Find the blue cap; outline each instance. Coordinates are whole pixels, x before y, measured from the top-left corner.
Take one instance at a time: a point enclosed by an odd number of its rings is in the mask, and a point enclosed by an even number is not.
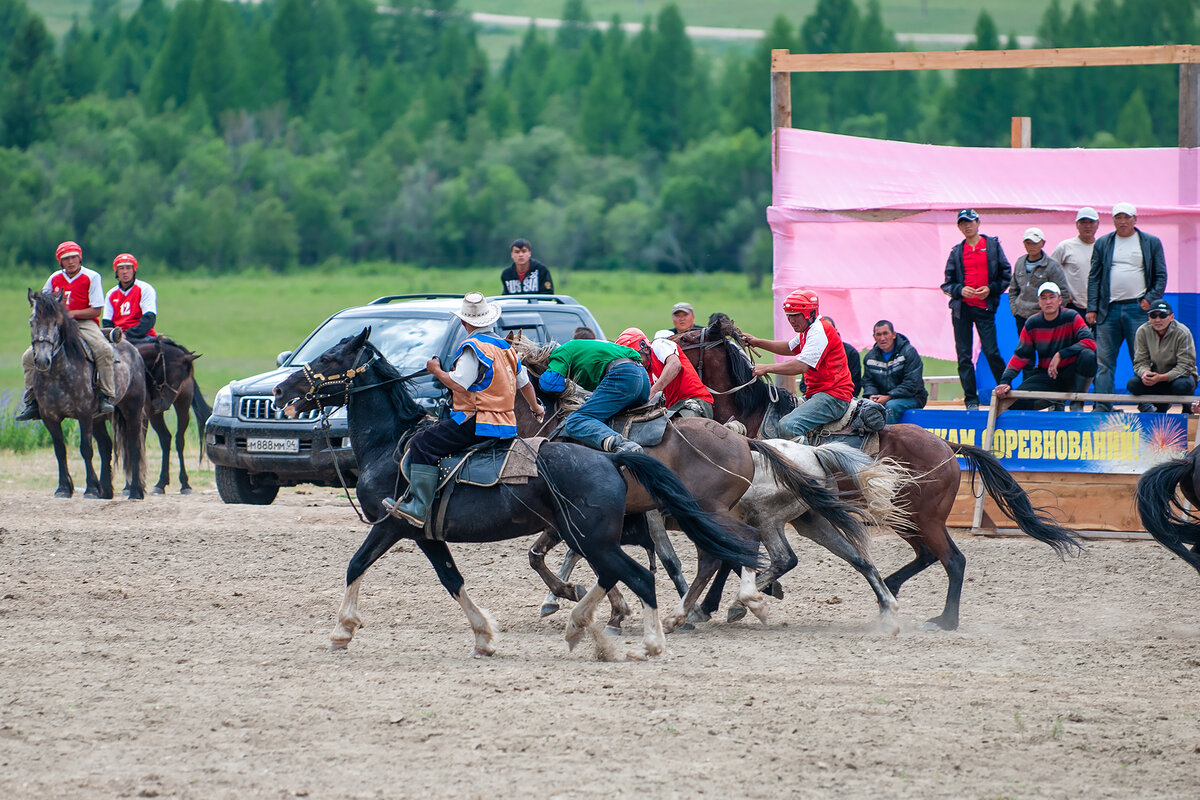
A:
[[[975,221],[979,219],[978,213],[973,209],[968,208],[962,210],[958,213],[957,220],[959,222],[966,220],[971,221]]]

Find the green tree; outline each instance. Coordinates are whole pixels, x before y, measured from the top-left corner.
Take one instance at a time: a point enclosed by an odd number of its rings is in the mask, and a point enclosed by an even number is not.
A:
[[[1133,92],[1118,115],[1115,133],[1116,137],[1124,146],[1133,147],[1151,147],[1157,143],[1154,132],[1151,115],[1142,90],[1139,88]]]
[[[62,95],[62,89],[53,41],[40,17],[29,15],[18,25],[6,50],[6,59],[0,70],[0,144],[22,148],[28,147],[48,131],[50,110]]]
[[[195,32],[201,29],[203,18],[202,5],[196,0],[182,0],[172,14],[163,44],[154,59],[146,80],[142,98],[150,111],[162,110],[169,101],[178,106],[184,105],[189,96],[188,91],[197,41]]]
[[[187,97],[190,102],[202,97],[214,122],[228,109],[243,107],[239,70],[241,58],[231,20],[232,8],[225,0],[204,0],[201,13],[204,20],[187,84]]]
[[[321,80],[333,71],[337,57],[343,52],[345,36],[344,25],[332,0],[280,0],[271,24],[270,40],[281,64],[286,97],[293,113],[301,114],[305,112]]]

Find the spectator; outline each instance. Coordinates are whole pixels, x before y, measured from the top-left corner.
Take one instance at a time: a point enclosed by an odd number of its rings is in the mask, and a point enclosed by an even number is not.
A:
[[[1139,327],[1135,335],[1134,376],[1127,384],[1127,393],[1135,395],[1157,394],[1191,396],[1197,385],[1196,349],[1193,336],[1186,326],[1176,321],[1170,304],[1160,299],[1150,307],[1148,322]],[[1171,405],[1164,403],[1143,403],[1138,406],[1140,412],[1157,411],[1164,414]],[[1182,408],[1186,414],[1186,405]]]
[[[504,295],[529,294],[554,294],[553,278],[547,266],[532,257],[531,243],[527,240],[520,238],[513,241],[510,247],[512,262],[510,266],[503,271],[501,277]]]
[[[579,326],[574,330],[572,339],[586,339],[593,340],[597,338],[595,332],[590,327],[584,326]]]
[[[1100,218],[1094,208],[1084,207],[1077,212],[1075,223],[1078,235],[1060,242],[1052,254],[1052,258],[1059,262],[1066,276],[1069,299],[1065,306],[1085,316],[1088,294],[1088,277],[1090,270],[1092,254]]]
[[[692,305],[686,302],[677,302],[672,309],[672,321],[675,334],[684,333],[698,328],[695,324],[694,311]]]
[[[978,333],[983,352],[994,377],[998,382],[1005,366],[997,344],[995,318],[1000,296],[1008,286],[1011,278],[1011,267],[997,238],[979,234],[979,216],[974,209],[964,209],[958,213],[957,225],[965,239],[951,250],[945,268],[945,280],[940,289],[949,297],[960,381],[964,391],[965,406],[969,410],[978,409],[979,403],[973,359],[973,327]]]
[[[1018,337],[1023,329],[1027,319],[1039,312],[1039,299],[1036,293],[1036,288],[1047,282],[1052,282],[1060,286],[1067,286],[1066,275],[1060,263],[1052,256],[1046,254],[1044,250],[1045,236],[1039,228],[1031,227],[1025,231],[1023,242],[1026,253],[1018,258],[1013,268],[1009,294],[1010,307],[1016,322]],[[1073,297],[1066,297],[1063,304],[1069,304]]]
[[[854,390],[853,397],[860,397],[863,389],[862,365],[861,355],[857,348],[854,347],[843,339],[843,345],[846,355],[848,367],[853,382]],[[825,316],[821,318],[825,320],[836,329],[836,323],[830,316]]]
[[[1161,300],[1166,287],[1167,271],[1162,243],[1157,237],[1143,232],[1136,227],[1137,211],[1131,203],[1123,202],[1115,205],[1112,212],[1114,231],[1099,237],[1094,245],[1088,283],[1087,321],[1096,331],[1098,368],[1095,384],[1096,393],[1109,394],[1114,392],[1114,374],[1122,340],[1126,343],[1131,359],[1135,356],[1135,336],[1152,304]],[[1111,411],[1111,403],[1095,403],[1093,411]]]
[[[899,422],[904,410],[924,408],[928,399],[928,394],[924,386],[922,359],[906,337],[895,332],[893,323],[887,320],[880,320],[873,328],[874,347],[867,351],[863,359],[864,368],[863,385],[864,395],[874,401],[885,406],[887,424]]]
[[[1020,335],[1017,349],[1011,357],[995,391],[996,397],[1004,397],[1010,392],[1012,379],[1026,370],[1020,389],[1030,391],[1083,392],[1096,372],[1096,344],[1089,328],[1075,311],[1061,307],[1061,290],[1054,282],[1046,282],[1038,288],[1040,313],[1029,318]],[[1026,399],[1013,403],[1013,410],[1045,408],[1051,401]],[[1082,401],[1071,401],[1071,410],[1082,410]],[[1025,370],[1036,360],[1036,367]]]

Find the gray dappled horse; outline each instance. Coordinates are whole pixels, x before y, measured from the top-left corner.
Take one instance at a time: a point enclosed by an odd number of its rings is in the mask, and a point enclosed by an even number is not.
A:
[[[62,421],[69,418],[77,419],[80,431],[80,453],[86,468],[85,497],[108,499],[113,497],[111,468],[114,446],[103,417],[96,418],[97,399],[93,379],[94,366],[87,356],[77,322],[69,315],[58,294],[36,293],[30,288],[27,299],[33,309],[30,322],[35,371],[32,390],[44,424],[51,436],[59,471],[59,482],[54,496],[68,498],[73,495],[74,487],[68,468]],[[124,340],[114,345],[114,386],[115,390],[113,423],[118,461],[123,462],[130,499],[144,499],[144,406],[146,398],[145,369],[138,350]],[[93,435],[99,447],[101,462],[99,476],[92,467]]]

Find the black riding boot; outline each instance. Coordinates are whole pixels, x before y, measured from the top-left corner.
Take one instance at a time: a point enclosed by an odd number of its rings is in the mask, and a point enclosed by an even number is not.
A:
[[[107,395],[101,392],[102,393],[98,393],[98,408],[97,415],[102,415],[115,412],[115,406],[113,400]]]
[[[18,421],[31,421],[41,419],[40,412],[36,399],[31,393],[26,393],[24,400],[25,404],[23,409],[13,418]]]

